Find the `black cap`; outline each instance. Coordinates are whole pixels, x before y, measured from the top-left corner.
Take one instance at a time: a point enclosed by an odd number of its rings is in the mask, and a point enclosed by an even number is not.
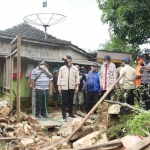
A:
[[[105,55],[103,59],[106,60],[111,60],[111,57],[108,55],[106,55],[106,57]]]
[[[45,65],[46,67],[48,64],[47,65],[43,59],[42,61],[38,63],[41,65]]]
[[[43,59],[39,59],[38,62],[39,65],[42,61],[45,61]]]
[[[72,57],[68,55],[66,55],[66,56],[61,59],[63,60],[72,59]]]
[[[99,65],[95,62],[93,62],[91,66],[97,66]]]

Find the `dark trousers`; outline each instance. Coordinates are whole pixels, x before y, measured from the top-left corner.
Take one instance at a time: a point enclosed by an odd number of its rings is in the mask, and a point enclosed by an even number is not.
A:
[[[150,99],[149,94],[150,96],[150,90],[148,86],[150,84],[142,84],[144,89],[145,89],[143,92],[142,97],[142,101],[147,101],[145,103],[147,111],[148,110],[150,110]]]
[[[37,89],[35,90],[36,94],[36,116],[38,116],[40,114],[45,115],[46,113],[47,105],[49,97],[49,90],[47,89],[48,90]]]
[[[92,109],[93,105],[93,100],[95,105],[98,101],[99,99],[99,93],[97,92],[91,91],[93,92],[88,91],[87,93],[86,102],[86,109],[87,113]]]
[[[68,99],[69,114],[69,115],[73,114],[73,103],[74,91],[76,90],[72,89],[68,89],[70,90],[62,90],[62,113],[63,117],[66,117],[66,113],[67,99]]]
[[[110,91],[110,92],[105,99],[107,100],[111,100],[111,96],[113,95],[113,91],[115,90]],[[106,93],[106,91],[108,90],[103,90],[102,93],[101,97],[102,96]]]
[[[135,96],[133,91],[136,89],[124,89],[123,94],[124,96],[124,93],[126,98],[124,98],[124,102],[127,101],[125,102],[131,105],[134,105],[134,98]],[[125,93],[126,93],[126,94],[125,95]]]

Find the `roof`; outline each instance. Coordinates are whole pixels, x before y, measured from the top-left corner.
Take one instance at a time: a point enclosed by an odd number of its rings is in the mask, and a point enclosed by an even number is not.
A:
[[[101,50],[97,52],[97,61],[99,62],[103,62],[103,60],[104,56],[109,55],[111,58],[111,62],[117,63],[121,63],[124,58],[127,57],[129,57],[132,61],[132,54],[128,53],[122,53],[110,51],[109,52],[107,51],[101,51]]]
[[[45,39],[45,33],[42,31],[26,23],[22,23],[20,24],[15,26],[11,28],[9,28],[5,30],[0,30],[0,34],[1,36],[5,36],[13,38],[17,36],[15,35],[21,35],[22,39],[37,41],[47,43],[56,44],[60,44],[67,45],[72,43],[69,41],[61,40],[49,34],[47,34],[47,39]]]
[[[83,60],[72,60],[72,63],[77,64],[84,65],[88,65],[88,66],[93,64],[93,61]],[[45,62],[49,62],[60,63],[64,63],[64,61],[62,60],[55,59],[51,59],[43,58]],[[33,57],[21,56],[21,57],[33,60],[38,61],[39,59],[40,58]],[[98,62],[98,66],[101,66],[100,62],[99,64]],[[97,62],[96,61],[96,63],[97,63]]]
[[[15,26],[11,28],[9,28],[5,30],[0,30],[0,37],[9,39],[13,39],[14,38],[18,35],[20,35],[22,39],[22,41],[27,41],[36,42],[40,42],[47,44],[51,44],[55,46],[55,45],[58,46],[67,46],[72,48],[78,51],[83,54],[88,56],[89,58],[93,58],[93,56],[92,56],[88,53],[82,49],[75,45],[74,45],[69,41],[59,39],[49,34],[47,34],[47,39],[45,39],[45,33],[42,31],[26,23],[22,23],[20,24]]]

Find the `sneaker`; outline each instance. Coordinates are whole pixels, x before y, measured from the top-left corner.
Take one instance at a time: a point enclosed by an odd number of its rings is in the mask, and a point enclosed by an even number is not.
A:
[[[45,117],[43,118],[48,118],[48,115],[46,114],[41,114],[41,116]]]
[[[37,115],[36,118],[41,118],[41,116],[39,115]]]
[[[71,114],[67,117],[72,118],[77,118],[72,114]]]
[[[66,117],[63,117],[63,121],[66,122],[67,122],[67,121]]]

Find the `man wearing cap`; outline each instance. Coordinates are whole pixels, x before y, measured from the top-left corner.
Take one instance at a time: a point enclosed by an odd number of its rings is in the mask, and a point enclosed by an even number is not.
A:
[[[133,105],[134,105],[134,92],[133,92],[135,88],[135,69],[129,65],[130,63],[130,58],[127,57],[123,59],[124,66],[120,71],[120,77],[124,72],[125,74],[125,75],[119,82],[120,88],[121,90],[124,94],[124,99],[128,104]]]
[[[99,95],[101,95],[100,82],[100,77],[98,73],[98,65],[97,63],[93,63],[91,67],[91,71],[89,71],[89,72],[86,79],[86,83],[85,90],[87,94],[86,101],[86,111],[87,113],[92,109],[93,105],[93,100],[95,105],[97,103],[99,99]]]
[[[85,74],[80,72],[80,67],[78,65],[74,65],[78,68],[79,72],[79,80],[80,78],[79,91],[78,92],[74,94],[74,99],[73,104],[77,106],[75,107],[79,107],[79,109],[84,102],[84,92],[85,84],[82,84],[86,81],[86,77]]]
[[[39,63],[38,67],[33,70],[31,75],[32,85],[32,89],[35,90],[36,96],[36,116],[37,118],[41,118],[41,116],[48,118],[47,113],[47,104],[49,97],[49,92],[50,78],[52,78],[52,75],[48,70],[46,66],[46,64],[44,60],[40,60],[42,61],[39,61]],[[42,108],[41,105],[41,99],[42,101]]]
[[[109,55],[105,55],[107,56],[104,56],[103,61],[104,59],[103,65],[101,67],[100,76],[100,80],[101,90],[103,90],[102,94],[104,94],[115,81],[116,79],[116,67],[114,63],[111,63],[111,57]],[[109,100],[111,99],[111,95],[112,91],[109,95],[108,93],[108,98]]]
[[[73,102],[74,92],[78,92],[79,88],[79,72],[77,67],[72,64],[72,57],[68,55],[61,59],[64,60],[65,65],[60,68],[59,70],[58,79],[57,83],[59,92],[62,93],[62,113],[64,121],[67,121],[66,116],[66,109],[67,99],[68,97],[69,113],[69,117],[74,118],[75,116],[73,114]]]

